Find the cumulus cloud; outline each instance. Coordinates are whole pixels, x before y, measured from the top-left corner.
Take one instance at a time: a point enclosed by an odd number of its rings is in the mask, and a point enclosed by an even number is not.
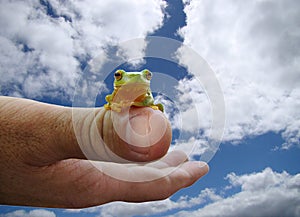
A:
[[[193,132],[198,131],[201,129],[206,130],[210,128],[212,123],[211,109],[211,105],[207,96],[200,82],[195,78],[189,79],[185,78],[180,80],[178,84],[177,88],[179,92],[178,103],[182,109],[182,115],[181,113],[182,119],[182,126],[174,125],[178,128],[182,128],[184,131]],[[209,132],[204,132],[207,134]]]
[[[223,140],[230,141],[236,141],[241,140],[248,136],[259,135],[269,131],[280,132],[286,141],[283,147],[288,148],[293,145],[299,144],[300,115],[299,107],[300,103],[300,92],[299,88],[300,80],[300,4],[298,0],[258,1],[237,2],[233,0],[227,1],[207,1],[185,0],[186,26],[178,30],[184,39],[184,43],[192,48],[208,61],[216,73],[224,94],[226,106],[226,127]],[[179,53],[180,60],[193,74],[193,69],[196,62],[189,61],[190,57],[184,53]]]
[[[243,216],[248,217],[252,216],[259,217],[272,216],[276,217],[283,216],[296,217],[300,215],[300,174],[292,175],[286,172],[277,172],[269,168],[267,168],[262,171],[248,174],[237,175],[236,173],[230,173],[224,178],[228,181],[228,185],[218,192],[214,189],[208,188],[201,190],[197,196],[193,197],[185,195],[181,196],[178,200],[173,200],[172,197],[161,201],[147,202],[138,204],[117,202],[87,209],[77,210],[66,210],[69,212],[83,212],[94,213],[98,216],[108,217],[117,216],[150,216],[154,215],[178,217],[194,216],[199,217],[203,216],[208,217],[224,216],[226,217]],[[237,192],[230,196],[229,190],[232,189]],[[175,215],[167,215],[166,212],[175,212]]]
[[[210,76],[205,75],[211,72],[209,65],[204,61],[196,59],[200,65],[206,69],[195,76],[186,76],[181,79],[177,80],[174,77],[154,72],[154,79],[152,85],[152,91],[159,94],[155,98],[155,102],[163,103],[165,110],[165,114],[170,121],[173,129],[179,133],[174,133],[172,148],[185,151],[193,160],[195,155],[199,161],[199,156],[207,156],[200,160],[209,161],[218,148],[218,146],[221,140],[224,127],[225,118],[224,111],[224,100],[220,88],[214,75]],[[202,84],[203,80],[209,81],[212,85],[209,90],[205,89]],[[185,46],[187,52],[192,50]],[[165,44],[171,43],[169,40]]]
[[[175,140],[175,144],[171,146],[169,151],[178,150],[180,150],[184,152],[188,155],[190,160],[200,160],[198,159],[196,158],[200,156],[198,155],[203,155],[203,154],[211,149],[206,139],[196,138],[192,136],[188,140],[187,138]],[[200,159],[203,160],[205,161],[205,159]]]
[[[143,38],[163,24],[165,1],[161,0],[145,1],[127,1],[123,0],[105,1],[62,1],[56,0],[42,1],[32,0],[24,2],[19,0],[15,1],[3,0],[0,4],[0,60],[1,72],[0,90],[3,95],[22,96],[32,98],[52,97],[64,100],[70,100],[78,78],[82,72],[81,64],[106,51],[109,47],[114,46],[121,51],[120,54],[127,58],[134,58],[136,54],[142,54],[147,43],[141,43],[133,48],[123,47],[118,48],[118,43],[135,38]]]
[[[54,212],[42,209],[35,209],[28,212],[27,212],[23,210],[18,210],[8,213],[4,214],[0,214],[1,217],[56,217],[56,214]]]
[[[221,199],[202,208],[194,211],[183,211],[174,215],[174,217],[196,216],[198,217],[205,216],[207,217],[222,216],[226,217],[241,216],[249,217],[248,216],[262,217],[267,216],[284,216],[295,217],[300,215],[300,174],[291,175],[286,172],[279,173],[274,171],[270,168],[267,168],[261,172],[249,174],[239,175],[232,173],[228,174],[227,178],[230,184],[227,188],[240,188],[241,191],[233,196]]]
[[[170,120],[174,128],[179,130],[179,138],[175,140],[175,148],[179,147],[180,150],[184,150],[193,159],[199,160],[198,156],[202,156],[199,159],[207,162],[210,161],[218,149],[220,143],[221,143],[225,122],[225,110],[223,94],[217,79],[210,66],[202,57],[187,46],[181,46],[177,53],[182,55],[183,53],[190,58],[187,61],[193,64],[194,74],[190,74],[179,80],[176,84],[173,92],[174,94],[172,104],[166,104],[166,112],[172,111],[170,116]],[[190,65],[178,58],[179,63],[185,65],[190,69]]]
[[[80,212],[97,213],[100,214],[96,216],[107,217],[122,216],[126,217],[139,216],[148,216],[165,213],[165,212],[185,209],[193,207],[197,205],[202,204],[208,201],[216,201],[221,199],[220,195],[216,195],[214,189],[205,188],[207,189],[202,190],[197,197],[182,196],[177,200],[173,200],[169,198],[161,201],[147,202],[136,204],[137,203],[132,203],[116,202],[104,205],[100,207],[95,207],[86,209],[78,210],[67,210],[67,212]]]

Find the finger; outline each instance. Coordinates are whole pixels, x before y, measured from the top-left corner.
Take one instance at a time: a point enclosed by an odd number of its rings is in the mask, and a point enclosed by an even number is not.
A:
[[[137,167],[143,168],[144,167],[151,168],[151,167],[155,169],[160,169],[172,167],[176,167],[183,163],[187,161],[187,156],[184,152],[175,150],[169,153],[160,159],[149,163],[142,163],[138,162],[132,163],[125,163],[124,165],[127,169],[129,168],[133,168],[133,169]],[[132,181],[135,181],[133,178]],[[136,176],[135,174],[134,177]]]
[[[188,158],[186,154],[182,151],[178,151],[173,151],[169,153],[162,158],[160,160],[149,163],[147,163],[147,166],[150,167],[154,167],[158,169],[160,169],[168,167],[175,167],[183,163],[188,160]]]
[[[136,183],[124,182],[120,183],[119,191],[123,196],[122,200],[129,202],[138,202],[158,200],[165,199],[167,198],[182,188],[187,187],[191,185],[208,172],[208,165],[203,162],[186,162],[178,169],[173,170],[169,175],[159,179],[149,182],[142,182]],[[173,168],[165,168],[167,171]]]
[[[165,168],[165,170],[174,170],[169,175],[152,181],[144,182],[132,182],[116,179],[104,173],[89,162],[85,160],[76,160],[72,159],[63,161],[51,166],[35,172],[36,176],[32,177],[29,181],[21,186],[24,189],[19,189],[23,194],[25,190],[34,190],[30,198],[27,202],[27,205],[36,206],[75,208],[80,208],[98,205],[113,201],[141,202],[164,199],[168,197],[180,189],[191,185],[208,172],[208,168],[207,164],[199,162],[186,162],[179,169],[169,168]],[[150,168],[144,168],[144,175],[161,174],[161,170]],[[124,165],[113,164],[116,168],[120,169],[119,172],[131,173],[124,168]],[[106,163],[96,162],[99,164],[105,164],[106,166],[111,163]]]

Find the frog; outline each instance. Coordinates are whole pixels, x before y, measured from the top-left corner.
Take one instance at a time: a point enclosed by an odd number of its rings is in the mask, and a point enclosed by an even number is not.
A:
[[[138,107],[150,107],[155,110],[159,110],[164,113],[164,106],[160,103],[154,105],[154,99],[150,87],[150,83],[153,75],[151,71],[147,69],[141,71],[133,72],[127,72],[123,69],[119,69],[114,72],[114,88],[113,92],[105,97],[107,104],[103,105],[106,110],[111,110],[117,112],[121,112],[125,108],[130,108],[131,106]]]

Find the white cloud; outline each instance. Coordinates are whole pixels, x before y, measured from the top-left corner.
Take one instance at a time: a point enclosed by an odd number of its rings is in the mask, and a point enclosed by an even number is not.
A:
[[[51,13],[41,1],[33,0],[24,2],[20,0],[14,1],[3,0],[0,4],[0,63],[1,69],[0,74],[2,78],[0,82],[0,90],[2,94],[37,98],[47,96],[70,100],[73,94],[77,79],[81,72],[80,66],[81,62],[93,58],[102,53],[110,46],[118,46],[118,43],[135,38],[143,38],[148,34],[160,27],[163,23],[166,2],[162,0],[127,1],[123,0],[105,1],[66,1],[50,0],[45,2],[50,5]],[[130,47],[121,47],[122,55],[131,58],[143,53],[146,43],[142,43],[138,46]]]
[[[234,173],[232,173],[228,174],[226,178],[227,178],[232,186],[240,186],[243,191],[254,191],[263,190],[269,188],[275,187],[278,185],[283,185],[285,181],[291,177],[287,172],[278,173],[274,172],[271,168],[266,168],[263,172],[250,174],[239,176]]]
[[[64,91],[70,95],[70,88],[74,87],[77,74],[78,63],[73,56],[73,41],[71,37],[71,28],[70,24],[61,19],[53,19],[45,13],[45,11],[38,1],[29,1],[26,3],[22,1],[2,1],[0,10],[1,22],[1,34],[2,40],[1,47],[2,51],[0,55],[1,72],[1,77],[7,77],[7,79],[1,80],[2,91],[8,88],[8,95],[16,91],[28,97],[38,97],[47,94],[48,90],[55,91]],[[19,88],[14,88],[15,84]],[[25,52],[26,49],[31,52]]]
[[[213,156],[217,150],[221,138],[221,134],[217,135],[216,131],[218,131],[216,122],[213,126],[213,118],[212,105],[210,100],[203,88],[200,82],[196,77],[186,78],[186,77],[178,81],[174,82],[173,86],[168,87],[170,91],[166,97],[163,95],[158,95],[155,100],[155,102],[159,102],[163,104],[165,109],[165,114],[170,121],[173,129],[178,130],[179,133],[174,133],[177,135],[173,139],[172,145],[169,151],[178,150],[184,151],[188,155],[190,159],[196,160],[201,155],[201,160],[208,162]],[[219,122],[225,121],[222,117]],[[211,140],[207,138],[215,138]]]
[[[56,214],[54,212],[42,209],[35,209],[28,212],[27,212],[23,210],[18,210],[8,213],[4,214],[0,214],[1,217],[56,217]]]
[[[175,140],[175,144],[170,147],[169,152],[176,150],[180,150],[186,153],[190,160],[200,160],[196,158],[197,157],[200,155],[202,155],[206,152],[211,151],[211,148],[208,143],[206,139],[196,138],[192,136],[188,138],[189,134],[188,134],[182,139]],[[205,161],[205,159],[200,159],[203,160]]]
[[[225,216],[223,217],[243,216],[247,217],[253,216],[257,217],[274,216],[283,216],[296,217],[300,215],[300,174],[292,175],[284,171],[280,173],[272,170],[270,167],[263,170],[264,171],[248,174],[238,175],[234,173],[230,173],[225,177],[229,184],[222,190],[218,193],[213,189],[207,188],[199,192],[198,196],[192,197],[186,195],[181,197],[177,200],[172,200],[172,197],[168,199],[160,201],[148,202],[136,204],[132,203],[116,202],[93,208],[78,210],[65,210],[69,212],[83,212],[94,213],[98,216],[108,217],[117,216],[141,216],[162,215],[177,217],[184,217],[189,216],[202,217],[200,216],[210,217]],[[230,189],[234,189],[234,192],[238,191],[238,193],[225,197]],[[174,215],[165,215],[169,211],[174,212]],[[205,206],[198,209],[199,206]]]
[[[221,199],[220,195],[216,195],[213,189],[208,189],[208,188],[201,191],[197,197],[182,196],[177,200],[175,201],[169,198],[164,200],[158,201],[139,203],[135,203],[115,202],[98,207],[91,208],[78,210],[65,210],[68,212],[81,212],[96,213],[100,214],[96,216],[107,217],[122,216],[126,217],[139,216],[149,216],[157,214],[161,214],[169,211],[180,210],[190,208],[196,205],[202,204],[208,201],[216,201]]]
[[[300,118],[300,91],[299,87],[300,81],[300,27],[299,23],[300,17],[300,2],[296,0],[287,0],[271,1],[263,0],[239,2],[233,0],[227,1],[205,1],[187,0],[185,7],[185,12],[187,17],[186,26],[179,30],[184,39],[184,43],[195,50],[210,63],[216,73],[224,93],[226,108],[226,125],[224,140],[228,141],[232,140],[237,141],[249,136],[262,134],[270,131],[281,132],[286,142],[283,147],[287,148],[294,144],[300,144],[299,140]],[[188,56],[181,52],[180,61],[186,64],[191,71],[197,62],[190,62]]]
[[[182,112],[181,116],[182,122],[182,126],[178,126],[178,128],[183,128],[181,129],[185,131],[192,132],[199,131],[200,129],[204,130],[208,130],[211,126],[212,122],[212,114],[210,102],[203,88],[196,78],[189,79],[185,78],[180,80],[178,84],[177,88],[180,92],[178,100],[178,104],[181,106]],[[209,132],[204,132],[207,134]]]
[[[163,90],[162,93],[167,95],[158,95],[155,101],[163,104],[165,108],[165,114],[170,121],[173,129],[178,130],[179,133],[175,133],[176,137],[173,138],[174,144],[172,144],[170,151],[175,149],[184,151],[190,158],[199,160],[199,156],[201,155],[200,161],[201,160],[208,162],[213,156],[218,149],[221,140],[225,121],[224,112],[219,106],[218,99],[223,100],[221,92],[218,87],[211,88],[209,92],[203,88],[199,75],[186,77],[175,82],[168,86],[168,90]],[[207,76],[202,72],[200,77],[204,75],[208,81],[215,85],[217,79],[212,76]],[[209,73],[209,67],[205,62],[201,62],[202,66],[206,67]],[[163,77],[162,79],[172,80],[172,79]]]
[[[98,55],[99,51],[98,50],[104,48],[102,47],[108,44],[113,45],[120,41],[124,41],[136,38],[142,38],[162,25],[164,15],[163,11],[166,6],[164,1],[159,0],[145,1],[147,0],[129,2],[124,0],[104,1],[94,1],[92,0],[84,1],[66,2],[62,4],[56,0],[51,0],[52,5],[55,5],[55,11],[60,15],[65,15],[71,17],[73,26],[81,35],[77,35],[79,39],[78,44],[84,51],[93,56]],[[138,49],[143,49],[139,47]]]
[[[227,177],[230,183],[230,187],[225,188],[240,187],[242,191],[230,197],[218,200],[198,210],[190,211],[183,211],[174,215],[174,217],[196,216],[199,217],[203,216],[207,217],[222,216],[226,217],[241,216],[265,217],[266,216],[284,216],[295,217],[300,215],[300,174],[295,175],[291,175],[286,172],[278,173],[269,168],[267,168],[261,172],[249,174],[241,175],[240,176],[233,173],[228,174]]]

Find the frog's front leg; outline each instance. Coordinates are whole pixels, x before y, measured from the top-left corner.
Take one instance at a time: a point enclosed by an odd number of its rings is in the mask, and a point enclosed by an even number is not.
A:
[[[123,107],[122,104],[118,103],[116,103],[112,102],[110,106],[110,108],[112,111],[121,112]]]
[[[104,105],[104,107],[106,110],[110,110],[111,108],[112,94],[108,94],[110,95],[106,95],[105,99],[107,102],[108,103]]]
[[[155,110],[159,110],[163,112],[164,112],[164,108],[162,104],[158,103],[159,104],[154,104],[154,100],[152,96],[153,95],[149,95],[141,102],[135,102],[134,105],[139,106],[150,107]]]
[[[155,104],[154,103],[154,99],[152,94],[151,91],[148,91],[147,94],[147,96],[145,100],[145,104],[155,110],[161,110],[159,111],[164,112],[164,107],[161,103]]]
[[[119,112],[121,111],[123,106],[122,107],[122,103],[118,103],[113,101],[114,97],[115,93],[114,95],[115,92],[111,93],[113,94],[106,95],[105,100],[106,98],[107,104],[104,105],[104,108],[107,110],[111,110]]]

